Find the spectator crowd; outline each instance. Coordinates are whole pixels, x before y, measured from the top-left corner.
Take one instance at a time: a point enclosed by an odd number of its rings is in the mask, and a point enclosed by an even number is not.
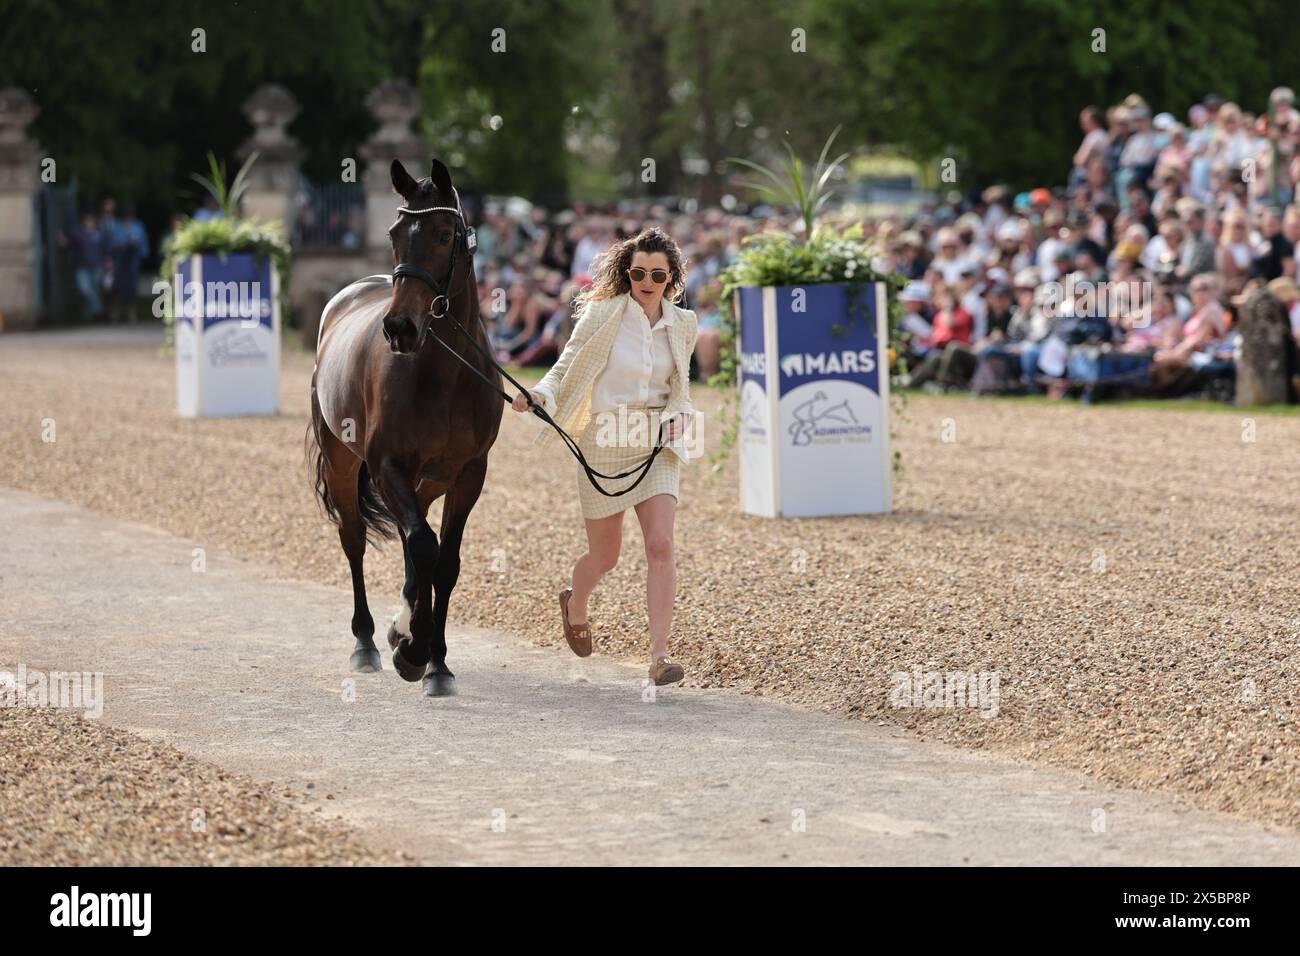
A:
[[[1230,397],[1239,349],[1233,328],[1254,291],[1265,288],[1282,303],[1290,322],[1289,344],[1300,340],[1300,291],[1297,287],[1295,249],[1300,240],[1300,121],[1290,89],[1278,88],[1260,116],[1211,94],[1180,119],[1153,109],[1137,94],[1106,110],[1088,106],[1080,115],[1081,141],[1061,186],[1014,193],[997,185],[972,195],[951,194],[912,213],[888,214],[863,223],[877,253],[874,268],[903,278],[899,365],[901,384],[929,389],[1092,396],[1099,387],[1116,386],[1158,395],[1198,391]],[[612,242],[657,223],[677,239],[688,260],[687,304],[700,314],[699,375],[706,378],[717,368],[719,350],[718,273],[734,260],[744,236],[771,229],[796,229],[794,218],[774,211],[760,219],[715,208],[686,212],[654,203],[641,209],[544,211],[512,216],[490,205],[478,230],[481,308],[502,361],[543,365],[555,360],[572,324],[569,304],[586,282],[592,259]]]
[[[1060,186],[1015,193],[1001,185],[966,194],[955,191],[920,207],[862,219],[877,273],[895,274],[902,285],[894,371],[903,386],[984,393],[1094,394],[1106,386],[1162,395],[1201,391],[1223,398],[1232,395],[1243,311],[1258,290],[1270,293],[1288,324],[1286,367],[1300,382],[1300,290],[1297,286],[1296,247],[1300,240],[1300,116],[1290,89],[1277,88],[1260,115],[1211,94],[1180,118],[1153,108],[1137,93],[1105,110],[1090,105],[1079,114],[1081,140]],[[693,373],[703,381],[719,369],[721,355],[720,273],[735,260],[745,237],[767,231],[797,232],[801,226],[795,214],[762,206],[748,212],[698,205],[692,200],[653,199],[551,211],[519,200],[487,200],[476,223],[480,309],[500,362],[546,366],[556,359],[573,326],[572,301],[591,281],[592,261],[613,243],[658,224],[679,242],[688,268],[686,303],[701,319]],[[61,238],[73,262],[78,289],[90,316],[129,314],[150,242],[129,208],[119,215],[111,198]],[[362,210],[344,196],[302,194],[294,241],[361,246]],[[844,211],[825,217],[840,227],[858,219]],[[221,216],[212,200],[194,218]]]

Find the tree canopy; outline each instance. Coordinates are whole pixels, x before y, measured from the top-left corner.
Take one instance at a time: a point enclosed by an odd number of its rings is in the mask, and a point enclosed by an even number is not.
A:
[[[554,204],[576,199],[675,193],[715,201],[725,189],[726,155],[770,159],[784,138],[810,156],[838,123],[842,148],[884,146],[924,163],[956,158],[963,187],[1001,181],[1020,187],[1061,182],[1078,139],[1077,114],[1085,104],[1112,104],[1133,91],[1178,116],[1211,91],[1260,112],[1273,85],[1294,84],[1300,69],[1300,20],[1283,0],[1083,0],[665,0],[649,4],[623,0],[309,0],[294,4],[184,0],[155,5],[107,5],[94,0],[11,0],[0,23],[0,85],[25,87],[43,109],[31,132],[58,164],[61,182],[75,174],[86,200],[114,194],[158,215],[187,205],[182,194],[209,149],[228,159],[251,131],[240,107],[258,85],[276,81],[291,90],[303,107],[289,131],[306,147],[305,172],[320,181],[332,177],[374,129],[363,98],[381,80],[397,76],[417,84],[423,95],[423,132],[459,176],[493,193],[519,193]],[[205,30],[205,52],[194,51],[194,30]],[[1097,30],[1104,30],[1105,51],[1095,50]],[[653,181],[642,174],[654,159]]]

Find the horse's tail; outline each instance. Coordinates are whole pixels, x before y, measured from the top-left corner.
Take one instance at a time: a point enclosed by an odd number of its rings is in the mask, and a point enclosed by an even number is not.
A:
[[[373,544],[380,538],[395,538],[398,530],[396,521],[381,499],[370,478],[367,466],[362,461],[358,475],[357,490],[357,511],[366,530],[367,540]],[[321,507],[328,519],[337,526],[341,523],[337,505],[332,499],[326,478],[327,459],[322,446],[320,430],[325,427],[313,394],[312,417],[305,436],[306,452],[309,461],[314,467],[314,490]]]
[[[358,511],[366,529],[367,539],[373,544],[380,538],[392,539],[398,536],[398,526],[396,520],[382,500],[370,478],[367,465],[363,462],[358,477]]]

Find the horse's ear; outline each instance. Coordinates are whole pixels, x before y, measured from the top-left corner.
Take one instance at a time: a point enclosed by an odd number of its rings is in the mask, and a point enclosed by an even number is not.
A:
[[[431,164],[430,177],[435,188],[441,193],[446,194],[450,194],[452,189],[452,184],[450,172],[444,164],[439,160],[435,158]]]
[[[391,165],[391,172],[392,184],[395,191],[404,198],[409,199],[418,191],[418,184],[405,169],[400,160],[394,159]]]

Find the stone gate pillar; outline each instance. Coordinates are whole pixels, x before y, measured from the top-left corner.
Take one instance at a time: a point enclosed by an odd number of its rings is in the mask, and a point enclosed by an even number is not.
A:
[[[252,135],[236,152],[241,161],[255,150],[260,154],[249,171],[249,185],[244,195],[242,211],[244,215],[264,220],[277,220],[283,224],[286,240],[292,234],[295,193],[298,187],[299,168],[303,153],[301,146],[287,131],[287,127],[299,113],[299,105],[290,92],[279,84],[267,84],[258,88],[244,105],[243,112],[255,129]]]
[[[367,165],[364,177],[367,205],[366,247],[368,256],[381,271],[391,271],[392,254],[388,231],[396,217],[396,208],[401,199],[392,190],[390,168],[393,159],[399,159],[415,179],[427,178],[432,155],[423,139],[411,130],[410,125],[420,114],[421,100],[415,87],[405,80],[388,80],[376,87],[367,97],[366,105],[381,126],[359,150]]]
[[[39,107],[25,89],[11,87],[0,91],[0,330],[30,327],[35,324],[36,284],[36,241],[35,198],[40,185],[40,147],[27,137],[26,129],[39,113]]]

